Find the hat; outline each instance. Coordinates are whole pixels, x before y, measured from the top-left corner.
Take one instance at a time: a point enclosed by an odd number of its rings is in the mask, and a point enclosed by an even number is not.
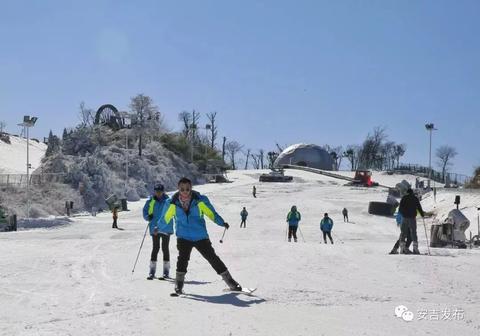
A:
[[[407,194],[414,194],[413,190],[410,188],[407,189]]]
[[[164,191],[164,187],[162,183],[155,183],[154,187],[154,191],[159,191],[163,192]]]

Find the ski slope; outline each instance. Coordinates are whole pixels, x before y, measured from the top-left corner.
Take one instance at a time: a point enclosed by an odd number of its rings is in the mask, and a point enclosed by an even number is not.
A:
[[[26,174],[27,147],[27,143],[26,139],[10,135],[10,140],[11,144],[4,143],[3,141],[0,141],[0,174]],[[40,166],[41,160],[45,154],[47,147],[44,143],[39,143],[33,140],[29,140],[29,160],[32,168],[31,173]]]
[[[218,243],[224,230],[211,222],[207,224],[214,247],[237,281],[244,287],[258,287],[255,297],[222,292],[226,285],[197,251],[192,253],[184,290],[192,295],[184,298],[172,298],[173,283],[146,279],[151,246],[149,235],[145,241],[135,273],[132,268],[146,225],[141,216],[142,202],[128,204],[131,211],[119,214],[119,225],[125,231],[111,230],[111,215],[107,213],[92,217],[75,218],[73,225],[0,234],[0,335],[287,335],[476,335],[480,335],[480,290],[480,250],[431,249],[434,256],[387,255],[399,235],[394,219],[368,215],[368,201],[385,201],[385,190],[347,187],[341,181],[302,171],[288,171],[295,178],[292,183],[258,183],[259,171],[236,171],[228,174],[233,183],[203,185],[195,188],[208,196],[219,212],[231,225],[222,244]],[[285,238],[285,218],[292,205],[296,205],[302,216],[299,235],[299,243],[286,243]],[[421,311],[445,310],[463,309],[464,318],[445,320],[418,319]],[[319,221],[327,211],[335,222],[333,231],[334,245],[320,243]],[[425,211],[434,206],[443,211],[452,206],[449,195],[440,190],[435,204],[426,196]],[[476,233],[476,213],[472,209],[480,200],[478,193],[463,201]],[[394,308],[405,304],[416,316],[411,323],[395,316]],[[246,229],[240,229],[240,211],[244,205],[249,213]],[[420,220],[418,230],[420,250],[426,252],[424,229]],[[344,223],[341,214],[343,206],[349,209],[350,223]],[[172,265],[177,257],[174,239],[170,246]],[[257,186],[257,199],[251,196],[252,185]]]

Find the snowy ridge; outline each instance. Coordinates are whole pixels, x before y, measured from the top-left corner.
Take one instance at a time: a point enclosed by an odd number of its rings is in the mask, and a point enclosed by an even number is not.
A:
[[[253,297],[223,292],[225,284],[198,252],[193,252],[186,277],[185,291],[190,295],[181,299],[169,297],[174,288],[170,282],[146,281],[151,248],[151,238],[146,238],[135,273],[131,271],[146,225],[140,216],[144,201],[129,204],[130,212],[120,214],[119,225],[124,231],[111,230],[111,214],[103,213],[95,217],[75,218],[73,224],[62,227],[0,234],[0,254],[6,257],[0,267],[0,335],[214,335],[416,335],[477,335],[480,329],[480,313],[478,283],[480,276],[480,250],[431,249],[434,256],[387,255],[399,235],[398,229],[393,218],[372,216],[367,213],[368,201],[384,201],[387,193],[384,189],[347,187],[340,180],[302,171],[288,171],[295,179],[290,183],[258,183],[259,171],[235,171],[228,174],[233,183],[201,185],[194,188],[207,195],[218,211],[231,226],[224,238],[224,244],[218,244],[224,230],[209,221],[207,225],[213,246],[236,280],[244,287],[259,287]],[[285,218],[292,205],[296,205],[302,216],[298,243],[286,243],[285,238]],[[419,320],[418,311],[446,309],[464,309],[464,318],[457,320]],[[324,212],[328,212],[335,222],[333,232],[334,245],[325,245],[320,237],[319,222]],[[404,305],[416,315],[411,323],[394,316],[397,305]],[[437,193],[437,209],[444,211],[452,207],[449,194]],[[419,221],[418,234],[421,253],[427,251],[423,226]],[[386,175],[373,178],[380,183],[390,184],[404,177]],[[244,205],[248,211],[247,227],[240,229],[240,211]],[[461,206],[471,206],[480,201],[478,194],[471,194]],[[173,275],[177,252],[173,238],[170,247]],[[341,216],[343,206],[349,209],[350,223],[344,223]],[[251,196],[252,185],[257,186],[257,199]],[[423,204],[426,210],[432,210],[427,197]]]

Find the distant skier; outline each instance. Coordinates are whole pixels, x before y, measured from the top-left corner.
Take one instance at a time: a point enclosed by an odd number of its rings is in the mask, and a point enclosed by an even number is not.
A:
[[[184,177],[178,183],[178,190],[166,204],[163,211],[160,221],[164,221],[168,225],[173,225],[171,220],[175,219],[176,229],[178,256],[176,269],[175,290],[177,294],[183,293],[184,280],[188,265],[192,249],[196,248],[200,253],[223,279],[231,290],[242,290],[242,288],[232,277],[223,261],[218,257],[213,248],[207,232],[204,216],[205,215],[218,225],[227,228],[228,230],[229,226],[216,211],[207,197],[193,190],[191,181]]]
[[[344,222],[348,222],[349,221],[348,216],[348,210],[345,208],[343,208],[342,212],[344,220]]]
[[[406,195],[402,197],[399,207],[399,211],[403,218],[402,221],[400,239],[400,253],[407,254],[406,245],[405,240],[410,232],[413,243],[413,254],[420,254],[418,247],[417,229],[416,216],[418,211],[423,218],[425,214],[418,199],[414,194],[413,189],[409,188]]]
[[[334,244],[331,234],[331,231],[333,227],[333,221],[328,215],[328,213],[325,213],[323,218],[320,223],[320,230],[322,231],[325,244],[327,244],[327,235],[331,242],[331,244]]]
[[[257,187],[253,186],[252,193],[254,198],[256,198],[256,188]]]
[[[147,200],[143,208],[143,218],[149,222],[149,230],[152,240],[152,248],[150,260],[149,274],[147,278],[149,280],[155,279],[158,253],[160,249],[160,239],[161,241],[163,260],[163,278],[169,278],[170,263],[169,244],[170,236],[173,232],[172,226],[163,225],[159,228],[159,220],[166,202],[169,198],[164,192],[164,186],[160,183],[156,183],[154,186],[154,195]]]
[[[115,205],[112,210],[112,217],[113,219],[112,228],[114,228],[118,229],[117,223],[118,217],[118,209]]]
[[[291,242],[292,235],[294,239],[294,242],[297,242],[297,236],[296,234],[300,220],[301,220],[301,215],[299,211],[298,213],[296,206],[291,206],[291,211],[287,214],[287,218],[286,220],[288,223],[288,242]]]
[[[244,206],[240,214],[241,218],[241,221],[240,228],[242,228],[242,223],[243,225],[243,227],[246,228],[246,220],[248,216],[248,213],[245,207]]]
[[[409,249],[410,246],[412,241],[410,231],[407,232],[407,233],[405,249],[405,254],[412,254],[412,253]],[[400,243],[400,239],[398,239],[389,254],[398,254],[398,251]],[[398,227],[401,228],[401,226],[403,218],[399,211],[398,213],[397,211],[396,220],[396,222]]]

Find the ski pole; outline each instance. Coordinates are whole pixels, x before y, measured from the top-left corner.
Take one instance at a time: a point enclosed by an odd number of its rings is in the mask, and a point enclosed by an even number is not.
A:
[[[426,226],[425,219],[422,217],[423,222],[424,226],[426,239],[427,243],[428,255],[430,255],[430,251],[429,246],[428,238]]]
[[[303,234],[300,228],[301,227],[298,228],[304,242],[305,243],[306,242],[304,238]]]
[[[140,253],[141,250],[144,242],[149,225],[149,223],[147,223],[147,224],[140,247],[132,270],[132,275],[133,275],[136,265],[137,264]]]
[[[222,237],[219,242],[222,243],[223,243],[223,239],[225,235],[227,228],[225,227]]]

